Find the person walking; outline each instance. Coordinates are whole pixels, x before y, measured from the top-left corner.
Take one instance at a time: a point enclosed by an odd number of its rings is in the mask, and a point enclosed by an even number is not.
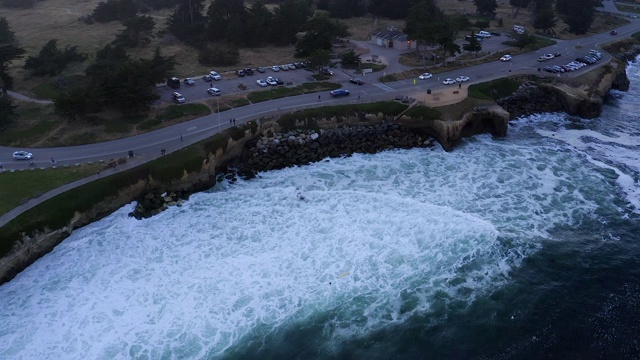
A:
[[[180,135],[180,141],[183,142],[183,135]]]
[[[51,158],[51,163],[54,164],[55,164],[55,160],[52,156]]]
[[[321,100],[321,95],[318,95],[318,102],[322,101]]]
[[[236,120],[234,117],[233,122],[234,127],[236,124]]]

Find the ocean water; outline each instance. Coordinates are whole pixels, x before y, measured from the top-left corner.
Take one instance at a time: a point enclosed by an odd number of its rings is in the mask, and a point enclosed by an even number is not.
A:
[[[586,120],[559,114],[542,114],[513,121],[507,137],[475,136],[448,153],[439,148],[390,151],[374,155],[359,155],[261,174],[254,180],[219,184],[211,191],[193,195],[182,208],[174,207],[155,217],[139,221],[126,216],[135,204],[125,206],[107,218],[81,229],[10,282],[0,286],[0,359],[409,359],[596,358],[629,359],[640,358],[640,113],[640,64],[631,64],[627,70],[632,83],[629,93],[612,92],[601,118]]]

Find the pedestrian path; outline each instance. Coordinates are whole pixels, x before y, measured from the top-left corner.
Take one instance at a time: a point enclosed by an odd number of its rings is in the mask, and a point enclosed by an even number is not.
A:
[[[395,91],[395,89],[389,86],[379,83],[373,83],[371,84],[387,92]]]

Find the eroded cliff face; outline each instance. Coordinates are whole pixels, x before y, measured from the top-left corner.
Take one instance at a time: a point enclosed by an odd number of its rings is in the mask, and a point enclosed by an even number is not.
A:
[[[554,80],[547,83],[529,81],[524,83],[513,95],[497,100],[498,104],[511,114],[511,119],[543,112],[564,112],[568,114],[585,118],[593,118],[600,115],[606,94],[612,89],[628,91],[629,83],[624,66],[614,61],[598,69],[598,73],[592,74],[593,79],[588,80],[591,84],[582,84],[578,81],[566,80]]]

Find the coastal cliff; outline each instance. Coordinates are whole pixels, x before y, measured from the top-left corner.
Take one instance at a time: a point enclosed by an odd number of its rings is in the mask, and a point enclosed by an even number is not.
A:
[[[497,104],[510,113],[512,119],[543,112],[564,112],[570,115],[586,118],[592,118],[600,116],[605,97],[611,89],[626,91],[629,87],[629,81],[626,74],[624,65],[613,60],[611,63],[584,75],[577,79],[551,79],[546,83],[538,80],[534,81],[525,81],[514,94],[497,100]]]
[[[409,112],[393,115],[361,112],[356,115],[347,117],[326,116],[313,119],[314,129],[284,130],[278,119],[261,119],[248,126],[241,126],[190,147],[191,154],[177,152],[138,168],[104,179],[104,186],[114,187],[110,195],[95,201],[89,209],[75,212],[62,224],[44,219],[26,220],[31,231],[15,232],[12,249],[0,259],[0,284],[4,283],[51,250],[79,227],[100,219],[134,200],[139,203],[132,215],[139,218],[151,216],[169,206],[180,206],[180,201],[193,193],[211,188],[216,182],[216,176],[233,164],[246,174],[316,161],[326,157],[347,155],[356,152],[372,153],[393,148],[431,147],[437,141],[447,151],[452,150],[461,139],[483,133],[489,133],[495,136],[507,136],[508,120],[533,113],[560,111],[583,117],[594,117],[600,114],[605,95],[612,88],[626,90],[629,85],[624,66],[612,65],[604,67],[596,73],[592,84],[553,81],[554,83],[526,82],[513,94],[497,101],[497,105],[480,106],[469,110],[456,120],[425,119],[419,116],[411,116]],[[161,173],[155,170],[156,164],[171,163],[171,157],[175,160],[170,172]],[[308,125],[307,120],[295,119],[294,125]],[[77,188],[74,196],[82,196],[83,188]],[[126,177],[127,181],[109,181],[118,177]],[[48,207],[46,202],[39,207]]]

